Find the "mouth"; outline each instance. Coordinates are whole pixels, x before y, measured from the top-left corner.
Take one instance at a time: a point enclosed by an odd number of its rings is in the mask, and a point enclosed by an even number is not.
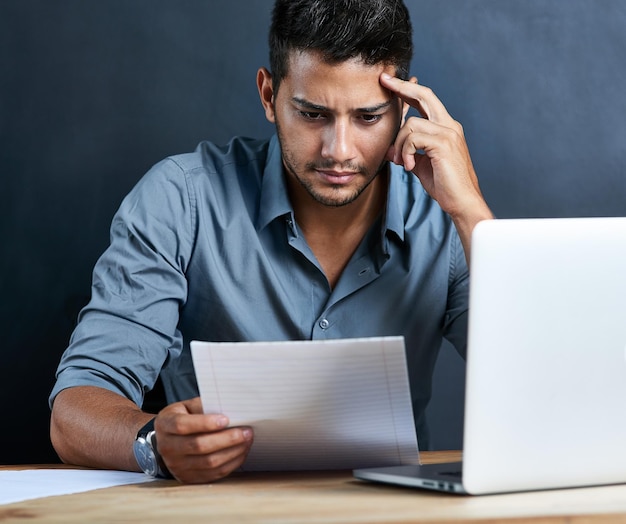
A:
[[[316,170],[320,177],[329,183],[335,185],[344,185],[349,183],[360,173],[352,171],[334,171],[317,169]]]

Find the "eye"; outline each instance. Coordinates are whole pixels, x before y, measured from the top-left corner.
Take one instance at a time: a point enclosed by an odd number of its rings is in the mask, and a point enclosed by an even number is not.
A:
[[[304,111],[299,111],[299,113],[304,119],[314,121],[323,119],[324,117],[323,113],[318,112]]]
[[[373,124],[379,121],[382,117],[382,115],[378,114],[362,114],[360,117],[363,122],[367,124]]]

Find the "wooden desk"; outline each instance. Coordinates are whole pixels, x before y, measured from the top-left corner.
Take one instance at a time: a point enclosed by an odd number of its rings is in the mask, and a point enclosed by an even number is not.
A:
[[[626,485],[472,497],[366,483],[353,478],[349,471],[335,472],[273,473],[250,473],[235,475],[217,483],[197,486],[183,486],[174,481],[158,481],[144,484],[121,486],[78,494],[47,498],[0,506],[0,523],[46,522],[66,524],[92,522],[158,523],[181,522],[292,524],[297,523],[388,523],[474,521],[486,522],[547,523],[592,523],[626,522]],[[458,460],[459,452],[426,452],[421,455],[424,462],[444,462]]]

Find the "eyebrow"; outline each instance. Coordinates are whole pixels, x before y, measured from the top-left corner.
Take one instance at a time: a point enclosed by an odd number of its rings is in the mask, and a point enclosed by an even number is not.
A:
[[[304,108],[314,111],[325,112],[332,112],[332,110],[328,107],[313,103],[301,98],[297,97],[293,97],[291,100]],[[386,108],[391,105],[391,101],[389,100],[373,106],[358,108],[354,111],[361,113],[374,113]]]

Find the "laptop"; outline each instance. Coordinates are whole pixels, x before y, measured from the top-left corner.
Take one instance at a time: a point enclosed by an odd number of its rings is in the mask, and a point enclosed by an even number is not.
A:
[[[555,218],[551,219],[506,219],[482,222],[475,229],[472,240],[470,302],[462,463],[368,468],[353,470],[358,479],[472,495],[626,483],[626,218]]]

